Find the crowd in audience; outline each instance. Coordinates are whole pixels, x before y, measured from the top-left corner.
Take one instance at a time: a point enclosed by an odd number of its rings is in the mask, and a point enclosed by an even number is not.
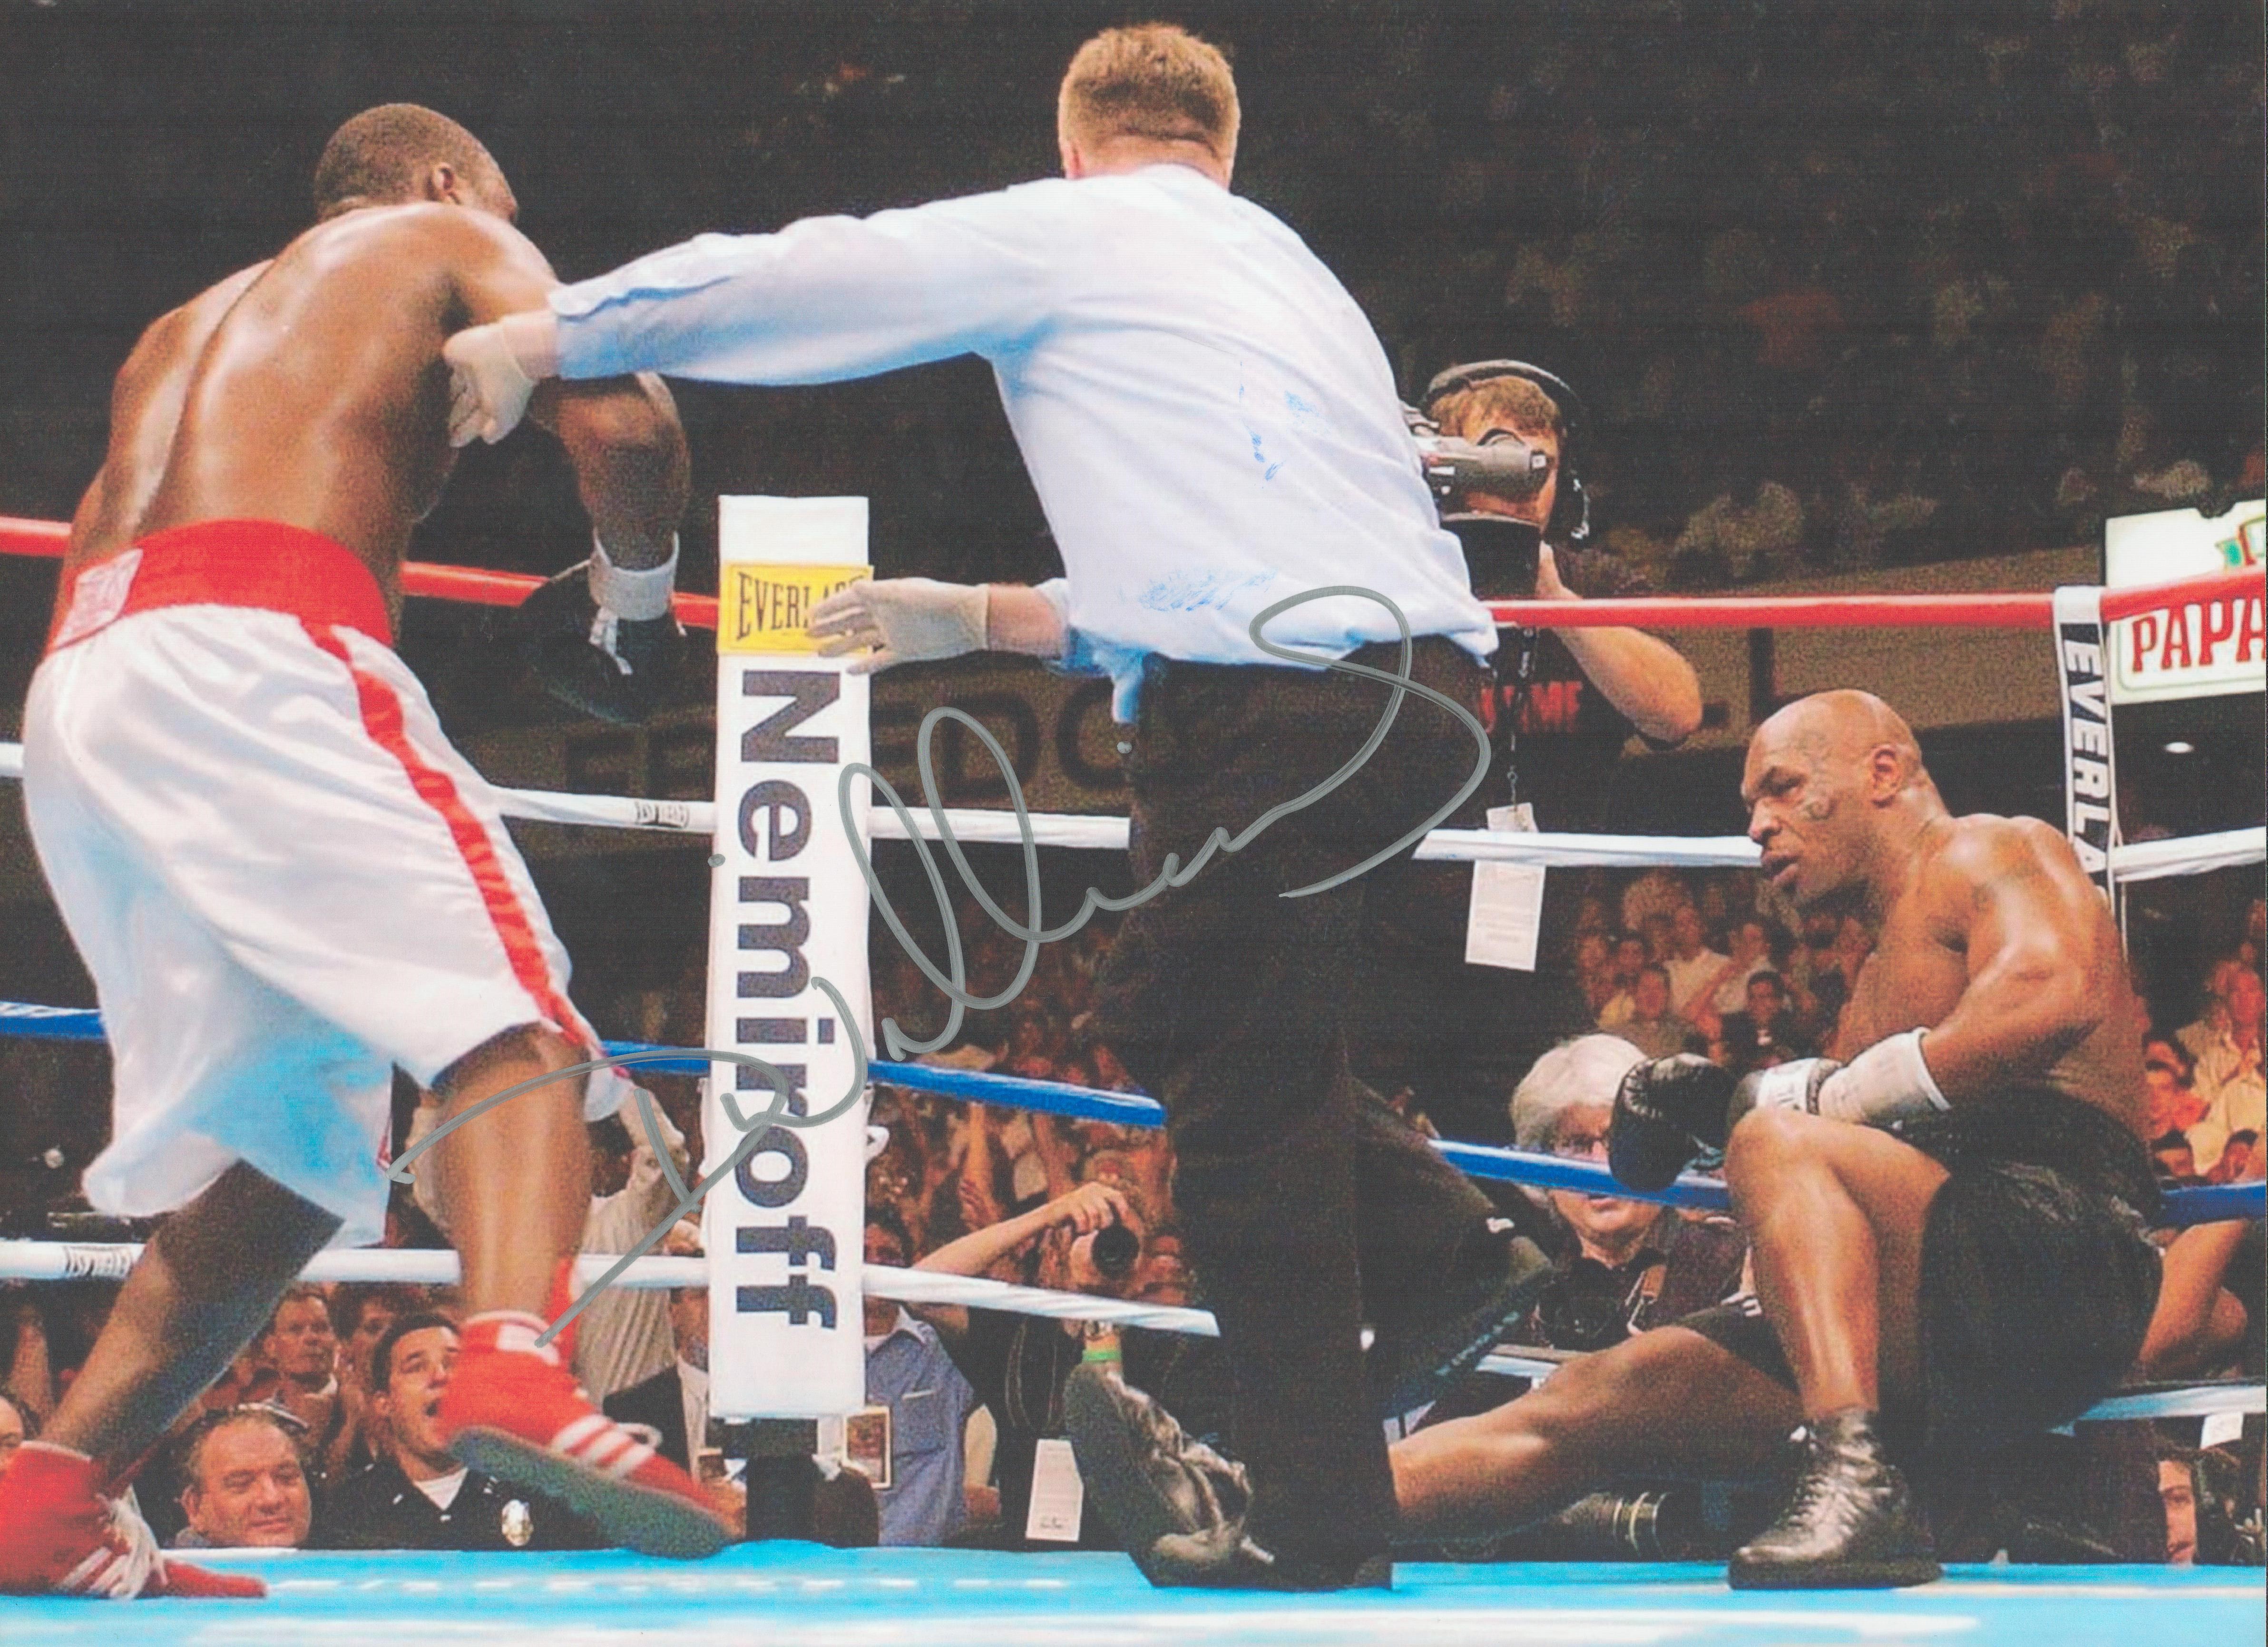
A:
[[[1612,547],[1684,587],[2088,541],[2105,515],[2228,503],[2260,493],[2260,68],[2253,19],[2236,8],[2066,0],[2029,6],[1748,7],[1660,0],[1603,14],[1562,8],[1519,35],[1516,57],[1477,114],[1388,129],[1387,142],[1436,151],[1447,209],[1359,290],[1405,336],[1462,340],[1493,285],[1504,327],[1584,388],[1606,433],[1596,449]]]

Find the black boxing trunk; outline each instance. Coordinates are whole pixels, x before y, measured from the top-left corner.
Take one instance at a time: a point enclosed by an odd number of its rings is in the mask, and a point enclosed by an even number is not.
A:
[[[2148,1155],[2139,1139],[2102,1111],[2051,1090],[2022,1088],[1887,1129],[1946,1166],[1949,1175],[1933,1200],[1925,1224],[1919,1309],[1924,1376],[1922,1432],[1926,1451],[1940,1456],[1990,1446],[2072,1421],[2120,1383],[2133,1364],[2158,1298],[2161,1256],[2146,1233],[2161,1203]],[[1754,1300],[1742,1300],[1684,1318],[1679,1324],[1702,1334],[1790,1387],[1793,1374]]]

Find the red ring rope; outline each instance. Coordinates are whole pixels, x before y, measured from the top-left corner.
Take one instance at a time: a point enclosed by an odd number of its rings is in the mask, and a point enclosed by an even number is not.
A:
[[[544,579],[528,575],[413,562],[403,564],[401,581],[406,594],[486,606],[515,607]],[[0,554],[33,557],[59,558],[68,543],[70,529],[67,524],[0,516]],[[713,631],[718,621],[716,597],[679,592],[674,605],[681,623]]]
[[[1997,593],[1696,598],[1660,597],[1566,601],[1495,601],[1488,608],[1499,623],[1560,628],[1644,626],[1682,629],[1878,627],[2046,629],[2051,626],[2051,598],[2046,592]],[[2234,599],[2262,600],[2263,568],[2253,568],[2158,585],[2103,592],[2101,616],[2109,622],[2165,608]],[[514,606],[541,580],[532,576],[412,562],[402,567],[402,588],[410,595],[494,606]],[[63,554],[70,532],[63,523],[0,517],[0,554],[52,558]],[[689,626],[714,629],[718,622],[716,598],[680,592],[676,613]]]

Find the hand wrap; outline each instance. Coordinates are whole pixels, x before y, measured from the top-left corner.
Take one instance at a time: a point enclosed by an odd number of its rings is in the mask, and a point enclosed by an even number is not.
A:
[[[1845,1065],[1823,1058],[1800,1060],[1756,1072],[1742,1079],[1734,1095],[1730,1117],[1734,1122],[1754,1108],[1786,1108],[1859,1125],[1886,1126],[1894,1121],[1948,1110],[1950,1107],[1930,1072],[1921,1049],[1926,1030],[1915,1029],[1880,1040]]]
[[[534,672],[551,696],[599,719],[628,724],[642,723],[666,702],[682,661],[686,641],[671,607],[679,552],[674,542],[670,558],[659,567],[630,572],[615,566],[595,537],[593,557],[557,575],[530,593],[515,613],[511,625]]]

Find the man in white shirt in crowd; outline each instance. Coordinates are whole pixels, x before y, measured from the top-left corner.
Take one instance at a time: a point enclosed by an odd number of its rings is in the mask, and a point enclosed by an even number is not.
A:
[[[2213,1174],[2230,1136],[2248,1129],[2257,1136],[2268,1129],[2268,1081],[2264,1081],[2263,1047],[2264,1012],[2268,1012],[2268,995],[2258,974],[2235,958],[2226,959],[2214,965],[2208,982],[2209,1003],[2205,1017],[2178,1032],[2181,1043],[2195,1060],[2195,1092],[2206,1101],[2205,1114],[2186,1129],[2198,1173]]]
[[[1678,906],[1670,917],[1669,953],[1661,960],[1670,980],[1673,1008],[1679,1016],[1691,1021],[1705,1005],[1730,961],[1729,957],[1707,946],[1704,922],[1698,908],[1690,904]]]
[[[183,1442],[181,1504],[187,1525],[171,1541],[176,1548],[298,1548],[307,1541],[313,1519],[313,1502],[299,1442],[284,1418],[257,1407],[229,1409],[203,1418]]]
[[[275,1401],[301,1422],[319,1441],[328,1435],[339,1402],[340,1388],[336,1374],[338,1346],[323,1289],[312,1283],[296,1283],[287,1288],[272,1314],[261,1346],[280,1377]]]
[[[641,1241],[674,1207],[676,1197],[635,1103],[629,1104],[616,1115],[593,1127],[594,1166],[606,1160],[614,1182],[595,1181],[581,1245],[586,1254],[620,1254]],[[579,1382],[595,1401],[636,1385],[672,1365],[674,1357],[666,1293],[656,1290],[609,1287],[590,1301],[573,1327],[572,1367]],[[682,1176],[689,1166],[686,1140],[656,1100],[649,1106],[676,1173]],[[611,1133],[627,1151],[603,1149],[598,1141]]]
[[[1221,54],[1176,27],[1110,29],[1076,54],[1058,99],[1061,178],[860,219],[809,218],[771,236],[705,236],[552,293],[549,305],[453,338],[456,437],[500,438],[542,378],[610,375],[630,368],[753,385],[829,382],[973,352],[987,359],[1065,566],[1064,585],[996,600],[979,587],[911,621],[959,627],[971,648],[1054,651],[1065,627],[1112,680],[1132,799],[1137,883],[1160,883],[1207,853],[1201,873],[1130,913],[1100,982],[1098,1026],[1132,1073],[1167,1107],[1186,1231],[1238,1376],[1234,1426],[1256,1493],[1242,1533],[1136,1552],[1154,1582],[1301,1590],[1387,1584],[1393,1501],[1380,1415],[1420,1406],[1524,1309],[1550,1272],[1541,1253],[1489,1231],[1490,1204],[1404,1126],[1366,1114],[1348,1064],[1344,1031],[1366,893],[1481,780],[1489,740],[1474,716],[1496,631],[1433,508],[1383,349],[1352,298],[1288,227],[1229,189],[1240,119],[1234,84]],[[1233,857],[1206,847],[1313,790],[1329,798],[1282,815]],[[1330,658],[1412,680],[1404,693],[1317,664]],[[895,1035],[891,1056],[929,1049]]]

